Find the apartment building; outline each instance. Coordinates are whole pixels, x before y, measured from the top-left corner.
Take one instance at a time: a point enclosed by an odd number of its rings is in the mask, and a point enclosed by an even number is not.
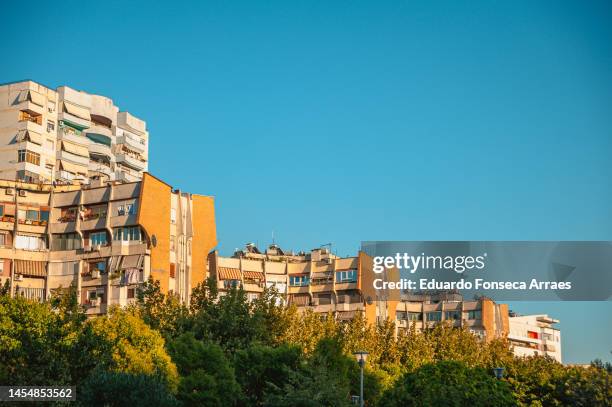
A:
[[[460,294],[448,292],[414,294],[391,291],[373,290],[372,258],[361,251],[356,257],[339,258],[325,248],[315,249],[308,253],[287,253],[274,244],[262,253],[254,244],[248,244],[245,249],[236,251],[232,257],[220,257],[216,251],[209,255],[209,273],[214,278],[221,295],[233,287],[242,287],[250,300],[256,299],[266,287],[275,287],[287,304],[294,304],[301,310],[311,309],[315,312],[325,314],[332,313],[337,320],[350,320],[358,313],[363,313],[369,323],[378,323],[388,319],[395,322],[398,331],[413,326],[420,330],[430,328],[436,324],[445,321],[456,327],[465,327],[478,336],[486,340],[506,336],[509,330],[508,319],[508,308],[506,304],[497,304],[487,297],[465,302]]]
[[[184,302],[189,303],[191,290],[206,277],[206,255],[216,244],[216,235],[213,198],[181,192],[145,172],[141,181],[127,183],[95,181],[87,185],[62,185],[38,184],[15,181],[0,181],[0,283],[10,282],[11,294],[37,300],[47,300],[52,293],[74,285],[77,290],[80,303],[85,305],[89,315],[105,314],[110,305],[127,305],[135,300],[137,287],[150,277],[160,281],[162,292],[177,294]]]
[[[31,80],[0,85],[0,179],[15,180],[37,183],[54,183],[58,184],[87,183],[94,179],[109,181],[131,182],[139,180],[148,169],[148,134],[145,122],[129,113],[120,110],[108,97],[91,94],[64,86],[52,89]]]
[[[550,317],[546,314],[530,315],[521,316],[514,313],[510,313],[509,322],[509,331],[508,338],[512,344],[515,355],[520,356],[546,355],[552,357],[562,363],[561,342],[561,331],[553,325],[560,323],[559,321]]]
[[[244,250],[236,251],[232,257],[220,257],[216,251],[209,255],[209,273],[216,281],[220,295],[234,287],[242,287],[246,292],[248,298],[254,300],[262,293],[265,287],[275,287],[287,304],[294,304],[301,310],[310,309],[318,313],[326,314],[331,313],[339,320],[350,320],[359,312],[365,313],[368,322],[375,323],[380,316],[378,310],[387,308],[378,306],[372,284],[367,284],[367,268],[372,266],[371,258],[362,253],[355,257],[342,258],[333,254],[326,248],[315,249],[308,253],[284,252],[278,245],[272,245],[262,253],[254,244],[248,244]]]
[[[415,294],[405,292],[395,309],[395,318],[398,329],[407,329],[412,326],[419,330],[430,328],[443,321],[455,327],[465,328],[475,335],[485,340],[507,336],[509,329],[508,304],[498,304],[489,298],[483,297],[473,300],[464,300],[461,294],[457,292],[442,292],[421,293]]]

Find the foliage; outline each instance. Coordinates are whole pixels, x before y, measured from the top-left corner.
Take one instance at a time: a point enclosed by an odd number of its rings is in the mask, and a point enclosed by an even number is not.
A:
[[[107,317],[96,318],[89,320],[85,323],[83,331],[87,349],[91,358],[97,362],[97,366],[110,371],[117,371],[127,373],[156,375],[163,379],[170,389],[174,389],[178,383],[178,376],[176,367],[166,351],[164,340],[158,332],[152,329],[134,311],[112,308]]]
[[[235,289],[220,296],[214,281],[209,280],[194,289],[189,306],[182,305],[176,296],[162,294],[159,283],[151,280],[140,289],[137,305],[125,309],[111,308],[109,315],[87,319],[83,308],[79,306],[75,287],[58,290],[48,303],[40,303],[0,294],[0,383],[27,385],[76,384],[82,405],[325,406],[349,405],[351,395],[359,395],[360,371],[352,353],[360,349],[370,353],[364,371],[364,393],[367,406],[436,405],[605,406],[612,397],[609,384],[612,366],[596,360],[590,367],[564,366],[546,357],[515,358],[506,339],[483,341],[466,330],[441,324],[422,332],[412,326],[397,332],[392,320],[372,327],[360,313],[350,321],[338,321],[331,314],[323,315],[291,306],[279,306],[278,293],[266,289],[257,301],[249,301],[243,290]],[[491,367],[505,367],[504,379],[494,379]]]
[[[384,396],[379,404],[383,407],[433,405],[458,406],[512,406],[516,404],[514,400],[510,389],[507,383],[498,380],[483,368],[471,368],[460,362],[452,361],[441,361],[434,364],[425,364],[414,372],[405,374]]]
[[[100,370],[95,370],[77,391],[77,401],[79,405],[97,407],[149,407],[153,406],[170,407],[180,406],[180,404],[168,390],[164,378],[143,374],[134,374],[122,372],[108,372]]]
[[[177,397],[186,406],[230,406],[238,404],[240,393],[240,387],[236,381],[234,370],[224,353],[221,347],[214,343],[208,343],[196,340],[192,333],[186,333],[168,343],[169,352],[177,366],[180,374],[180,380]]]

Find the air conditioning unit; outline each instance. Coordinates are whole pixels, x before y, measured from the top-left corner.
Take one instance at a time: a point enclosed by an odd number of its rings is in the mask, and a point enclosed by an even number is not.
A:
[[[100,271],[96,269],[93,269],[91,273],[91,277],[94,279],[96,279],[100,278]]]
[[[12,189],[6,189],[5,192],[6,195],[14,195],[14,190]]]
[[[19,190],[19,196],[22,197],[26,197],[27,195],[26,191],[24,190]]]
[[[14,278],[14,281],[23,281],[23,275],[19,274],[16,274]]]

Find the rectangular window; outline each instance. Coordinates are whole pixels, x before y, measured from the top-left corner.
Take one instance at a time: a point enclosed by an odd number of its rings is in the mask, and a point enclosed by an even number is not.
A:
[[[35,210],[27,210],[26,213],[26,219],[29,220],[34,221],[38,221],[39,219],[39,211]]]
[[[55,131],[55,122],[48,120],[47,123],[47,132],[49,132],[50,133]]]
[[[131,299],[135,298],[135,289],[133,288],[128,288],[127,291],[127,298],[130,299]]]
[[[42,115],[38,114],[31,113],[27,111],[20,111],[19,116],[19,121],[28,121],[36,123],[40,125],[42,125]]]
[[[227,289],[235,288],[239,287],[240,284],[240,280],[223,280],[224,282],[224,288]]]
[[[529,338],[534,339],[538,339],[539,337],[538,333],[533,331],[527,331],[528,337]]]
[[[135,215],[136,213],[136,205],[134,204],[128,204],[127,203],[126,208],[127,215]]]
[[[454,311],[445,311],[445,320],[460,320],[461,318],[461,312],[456,310]]]
[[[141,234],[139,226],[133,226],[131,227],[123,227],[115,228],[113,232],[113,240],[118,241],[141,241]]]
[[[53,250],[76,250],[82,248],[80,236],[76,233],[67,233],[65,234],[57,234],[53,235],[53,240],[52,242]]]
[[[308,286],[310,280],[308,276],[290,276],[290,286]]]
[[[18,162],[27,162],[36,165],[40,165],[40,154],[26,150],[18,150]]]
[[[442,319],[442,313],[438,311],[434,311],[436,312],[427,312],[426,315],[426,320],[429,321],[441,321]]]
[[[107,240],[107,235],[105,231],[100,231],[102,232],[95,232],[91,233],[89,237],[90,239],[90,244],[92,247],[99,246],[103,246],[107,245],[108,241]]]
[[[339,283],[348,283],[357,282],[357,270],[345,270],[341,271],[337,271],[336,274],[336,282]]]
[[[4,233],[0,234],[0,246],[5,246],[6,244],[6,236],[8,236]],[[3,265],[3,260],[0,260],[0,265]]]
[[[17,234],[15,238],[15,248],[25,250],[46,250],[46,242],[44,237],[33,236],[27,235],[23,235]]]
[[[467,319],[470,320],[478,320],[482,319],[481,312],[481,310],[472,310],[467,312]]]

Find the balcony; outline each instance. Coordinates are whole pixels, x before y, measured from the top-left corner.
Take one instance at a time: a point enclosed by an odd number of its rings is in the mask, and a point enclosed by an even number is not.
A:
[[[90,159],[86,157],[79,155],[74,154],[64,150],[62,150],[57,153],[57,159],[61,160],[65,160],[78,165],[84,167],[88,167]],[[86,175],[87,170],[84,168],[82,170]]]
[[[135,158],[127,154],[123,153],[118,153],[116,156],[116,160],[117,162],[136,170],[143,171],[147,168],[147,164],[145,160]]]
[[[138,181],[142,178],[140,174],[134,174],[130,172],[128,172],[124,170],[117,170],[115,173],[115,178],[117,181],[126,182],[133,182]]]
[[[39,125],[39,123],[35,121],[25,120],[21,121],[19,121],[18,124],[17,129],[20,130],[28,131],[32,131],[36,133],[41,134],[44,132],[42,125],[42,120]]]
[[[91,160],[88,167],[89,173],[100,174],[106,175],[110,180],[113,180],[114,172],[109,165],[107,165],[104,163]]]
[[[110,160],[110,159],[113,155],[112,154],[111,147],[107,145],[94,142],[93,142],[88,145],[89,152],[95,154],[106,157]]]
[[[95,217],[91,216],[93,217],[86,217],[82,222],[81,220],[80,229],[83,230],[97,230],[105,228],[106,222],[106,216],[102,217]]]
[[[139,142],[132,137],[124,133],[123,135],[117,137],[117,144],[123,144],[127,146],[131,149],[135,150],[141,153],[144,153],[146,149],[146,144]]]
[[[129,129],[128,130],[137,134],[146,134],[146,123],[142,120],[139,119],[132,115],[128,112],[119,112],[117,115],[117,125],[121,128]]]

